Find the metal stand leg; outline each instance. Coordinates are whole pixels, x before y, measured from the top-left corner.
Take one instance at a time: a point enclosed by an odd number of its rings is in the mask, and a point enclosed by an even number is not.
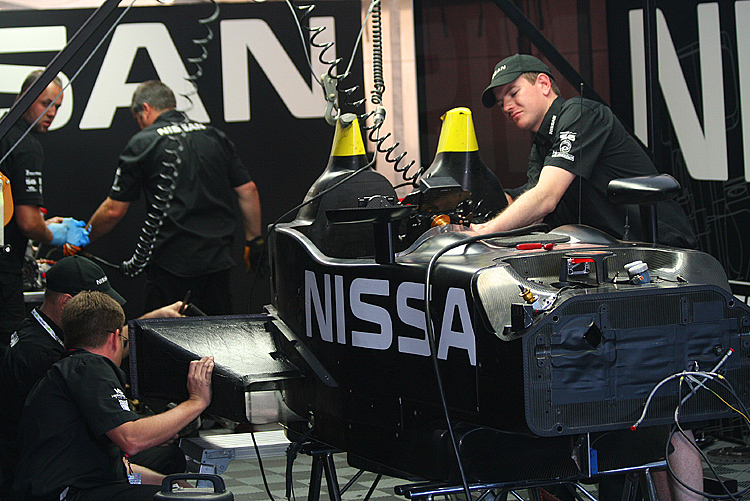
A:
[[[647,468],[641,472],[635,472],[627,474],[622,499],[624,501],[635,501],[638,491],[638,486],[640,485],[643,501],[658,501],[657,497],[651,469]]]
[[[308,501],[319,501],[323,471],[325,472],[328,489],[329,497],[331,501],[341,501],[341,494],[336,473],[333,454],[338,451],[327,448],[317,449],[313,446],[303,449],[304,452],[312,457],[312,462],[311,477],[308,492]]]
[[[330,501],[341,501],[341,495],[335,468],[334,460],[332,451],[328,451],[323,455],[324,461],[324,466],[329,494]]]
[[[635,501],[638,490],[638,481],[637,474],[633,473],[629,473],[626,475],[624,487],[622,495],[622,501]]]
[[[308,501],[319,501],[322,476],[323,465],[321,462],[319,457],[313,456],[310,482],[308,492]]]
[[[656,493],[655,485],[653,480],[651,468],[644,470],[641,480],[642,489],[644,493],[643,495],[644,501],[658,501]]]

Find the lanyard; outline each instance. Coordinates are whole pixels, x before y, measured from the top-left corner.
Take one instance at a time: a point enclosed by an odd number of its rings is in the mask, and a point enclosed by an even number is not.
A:
[[[64,346],[63,341],[59,338],[51,327],[47,323],[39,314],[36,309],[32,310],[32,314],[34,317],[46,331],[50,334],[52,338],[56,341],[62,346]]]

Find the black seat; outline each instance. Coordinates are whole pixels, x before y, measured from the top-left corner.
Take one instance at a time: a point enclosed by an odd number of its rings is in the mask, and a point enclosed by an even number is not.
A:
[[[646,242],[654,243],[658,242],[658,230],[656,204],[662,202],[674,199],[682,188],[679,183],[673,176],[666,174],[610,180],[607,189],[608,200],[615,205],[635,204],[639,206],[642,230],[641,237]]]
[[[365,170],[324,195],[320,199],[301,210],[297,220],[311,220],[311,225],[297,228],[302,232],[327,256],[339,258],[374,257],[374,240],[372,223],[335,224],[328,219],[326,211],[336,209],[359,208],[359,199],[379,195],[396,198],[396,193],[391,183],[381,174],[372,170]],[[328,177],[316,187],[316,192],[320,193],[339,182],[353,171],[342,171]]]

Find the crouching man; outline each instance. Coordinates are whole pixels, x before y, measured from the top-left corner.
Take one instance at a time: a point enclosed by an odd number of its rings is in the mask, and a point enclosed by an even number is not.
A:
[[[125,316],[119,304],[106,294],[95,291],[83,291],[67,302],[63,310],[62,325],[65,336],[66,355],[38,382],[27,398],[22,415],[20,434],[22,454],[16,475],[12,499],[21,500],[152,500],[163,478],[160,474],[129,463],[128,456],[168,441],[206,409],[211,399],[211,376],[214,365],[213,356],[191,362],[187,378],[188,400],[164,413],[140,419],[130,408],[124,392],[125,376],[119,367],[127,341],[122,332]]]

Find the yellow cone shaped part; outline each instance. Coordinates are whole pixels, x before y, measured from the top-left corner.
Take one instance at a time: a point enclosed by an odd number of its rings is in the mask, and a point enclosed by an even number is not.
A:
[[[463,107],[459,107],[449,111],[441,117],[443,123],[440,135],[437,149],[437,153],[446,152],[465,152],[478,151],[478,145],[472,117],[472,113],[470,109]]]
[[[442,118],[443,124],[434,161],[422,176],[423,180],[433,177],[448,177],[459,183],[466,191],[471,192],[471,203],[462,208],[471,212],[475,222],[488,221],[507,206],[507,201],[500,182],[492,171],[488,169],[481,159],[470,109],[461,107],[450,110]]]
[[[360,129],[356,115],[350,114],[344,114],[336,123],[335,133],[331,153],[332,157],[336,156],[341,157],[362,155],[366,154]]]
[[[368,161],[359,124],[356,115],[349,113],[341,116],[336,123],[332,148],[328,163],[325,169],[309,189],[305,197],[305,202],[315,197],[345,175],[355,171],[367,165]],[[314,201],[302,207],[298,213],[298,219],[314,220],[317,216],[319,201]]]

